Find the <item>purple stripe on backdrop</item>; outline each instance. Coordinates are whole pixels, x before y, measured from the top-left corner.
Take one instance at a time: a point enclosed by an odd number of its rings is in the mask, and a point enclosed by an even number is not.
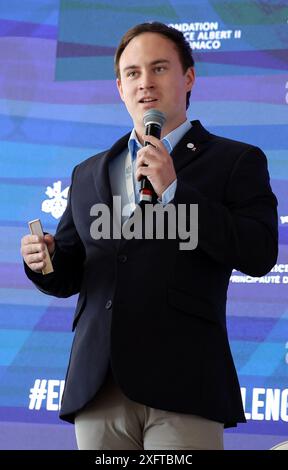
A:
[[[24,83],[13,76],[9,78],[4,79],[0,77],[0,99],[7,99],[7,109],[9,110],[9,100],[16,100],[32,102],[58,104],[73,104],[77,105],[110,104],[121,103],[121,101],[114,80],[107,81],[56,82],[45,80],[28,80]],[[40,66],[37,73],[42,74]],[[1,60],[0,62],[0,70],[1,68]],[[26,108],[27,112],[30,110]]]
[[[44,177],[34,178],[35,177],[28,178],[24,177],[24,178],[17,178],[10,177],[6,178],[0,177],[0,184],[18,185],[37,186],[50,186],[53,179],[53,177],[43,178]],[[58,174],[57,177],[58,180],[61,180],[62,186],[63,188],[70,185],[71,179],[70,177],[65,176],[65,177]]]
[[[0,41],[0,98],[7,100],[7,106],[9,111],[9,100],[19,100],[37,102],[69,104],[107,104],[121,102],[114,80],[108,81],[71,81],[59,82],[55,81],[55,59],[57,42],[45,39],[21,38],[2,38]]]
[[[38,292],[35,286],[26,276],[20,253],[20,237],[19,239],[19,263],[0,263],[0,289],[24,289],[28,292],[30,297],[32,291]],[[63,308],[63,298],[48,297],[43,294],[45,298],[47,299],[43,301],[43,305],[46,305],[45,309],[52,309]],[[64,308],[74,310],[78,293],[64,300]],[[45,223],[45,231],[55,231],[55,227],[50,229]],[[28,227],[26,222],[27,229],[25,233],[29,233]],[[48,298],[49,300],[49,305],[46,306]],[[18,250],[18,246],[14,249]]]
[[[23,264],[9,263],[0,263],[0,288],[9,288],[13,289],[17,288],[22,289],[35,289],[35,286],[28,279],[25,274]],[[19,241],[19,251],[20,249],[20,239]],[[20,260],[20,253],[19,258]],[[27,232],[28,234],[28,229]]]
[[[50,39],[57,39],[58,27],[51,25],[40,24],[28,22],[2,19],[0,19],[0,37],[34,37]]]
[[[280,226],[279,229],[279,244],[284,245],[288,245],[288,226]]]
[[[57,57],[61,58],[70,57],[83,57],[106,56],[111,56],[112,61],[116,48],[114,47],[101,46],[97,45],[78,44],[66,42],[58,42],[57,47]]]
[[[0,98],[15,100],[61,104],[112,104],[121,102],[114,80],[84,81],[71,81],[59,82],[55,81],[55,66],[56,42],[43,39],[21,38],[3,38],[0,42],[0,68],[2,72],[0,78]],[[283,96],[283,86],[288,78],[284,73],[279,75],[251,76],[215,77],[199,77],[193,90],[192,99],[196,101],[218,101],[220,96],[222,101],[250,101],[286,105]],[[9,100],[6,106],[9,112]]]
[[[62,307],[56,307],[52,305],[48,307],[37,323],[33,326],[33,331],[40,331],[70,332],[72,331],[73,314],[75,309],[71,307],[72,308]]]
[[[71,333],[72,328],[73,314],[75,307],[72,306],[68,307],[61,307],[53,305],[47,306],[41,306],[17,304],[18,305],[7,303],[0,305],[1,318],[0,325],[1,330],[12,330],[16,328],[18,330],[25,330],[29,329],[34,332],[38,331],[53,332],[65,332]]]
[[[23,221],[19,221],[3,220],[0,219],[0,227],[6,227],[4,228],[10,227],[14,228],[15,227],[27,230],[27,220]],[[55,220],[55,223],[51,222],[50,224],[49,222],[45,223],[45,228],[47,231],[51,230],[55,230],[57,222]]]
[[[225,432],[233,433],[237,434],[237,432],[243,433],[244,429],[246,434],[263,434],[267,435],[272,434],[281,436],[282,435],[287,436],[287,423],[282,420],[276,421],[270,421],[266,420],[260,421],[252,420],[248,420],[246,424],[239,424],[236,429],[234,428],[228,428]],[[261,413],[263,410],[261,407]]]
[[[74,427],[67,423],[67,426],[60,426],[57,424],[50,424],[48,425],[39,423],[15,422],[0,422],[0,450],[25,450],[25,455],[29,460],[29,466],[31,467],[31,460],[29,451],[42,450],[50,450],[49,455],[51,455],[51,451],[58,450],[72,450],[77,448],[75,440],[75,436]],[[21,462],[23,465],[23,452],[21,455]],[[66,457],[65,455],[65,467],[68,465]],[[59,453],[56,458],[59,464]],[[9,464],[11,461],[10,457],[12,453],[9,454]],[[2,456],[1,460],[3,463],[3,452],[1,452]],[[36,460],[41,457],[36,455]],[[19,455],[17,452],[12,455]],[[45,455],[45,461],[47,455]],[[41,455],[42,460],[43,455]]]
[[[247,301],[247,302],[255,300],[255,302],[272,303],[276,301],[281,302],[287,303],[287,293],[285,288],[283,288],[286,284],[281,284],[249,283],[240,283],[230,282],[229,287],[229,291],[228,296],[229,300],[234,301]],[[266,274],[266,279],[270,274],[271,276],[276,273]],[[233,275],[239,275],[239,273],[233,273]]]
[[[265,75],[261,76],[247,75],[229,77],[225,76],[211,77],[200,77],[196,79],[196,83],[192,92],[191,100],[198,101],[242,101],[266,104],[278,104],[285,106],[285,101],[283,98],[283,84],[287,79],[287,75]],[[196,68],[196,76],[197,74],[197,66]]]
[[[200,62],[222,64],[237,66],[247,66],[282,70],[287,70],[288,62],[288,57],[287,50],[281,49],[273,49],[271,50],[243,51],[217,51],[200,53],[195,51],[194,55],[197,62]]]
[[[34,410],[29,410],[27,405],[27,408],[17,407],[0,407],[0,417],[1,421],[15,421],[13,422],[19,421],[41,423],[66,424],[58,418],[58,412],[41,410],[36,411]]]

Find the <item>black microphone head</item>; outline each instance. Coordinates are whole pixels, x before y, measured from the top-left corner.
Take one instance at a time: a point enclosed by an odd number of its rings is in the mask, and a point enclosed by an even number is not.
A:
[[[151,124],[153,124],[159,126],[161,129],[164,124],[166,120],[165,115],[160,111],[154,108],[152,108],[150,109],[144,113],[143,120],[145,127]]]

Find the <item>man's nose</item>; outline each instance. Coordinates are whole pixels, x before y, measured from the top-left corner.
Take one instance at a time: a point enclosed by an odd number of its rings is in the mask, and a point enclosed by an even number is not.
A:
[[[149,89],[154,88],[155,85],[153,79],[152,74],[149,72],[143,72],[141,76],[141,79],[139,84],[139,88],[142,89]]]

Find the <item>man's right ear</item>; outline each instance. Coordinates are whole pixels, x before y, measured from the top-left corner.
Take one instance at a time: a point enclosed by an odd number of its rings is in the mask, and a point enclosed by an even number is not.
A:
[[[186,79],[187,91],[191,91],[195,81],[195,71],[194,67],[189,67],[186,72]]]
[[[120,97],[121,97],[122,101],[124,101],[124,98],[122,85],[121,81],[118,77],[116,80],[116,83]]]

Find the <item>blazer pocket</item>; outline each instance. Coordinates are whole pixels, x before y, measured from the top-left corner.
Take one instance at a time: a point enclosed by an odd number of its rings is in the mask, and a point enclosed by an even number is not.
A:
[[[74,331],[76,327],[80,317],[85,307],[86,303],[86,291],[82,292],[84,293],[80,293],[76,307],[76,309],[74,315],[72,327],[72,331]]]
[[[168,291],[168,304],[177,309],[193,317],[198,317],[205,320],[215,323],[219,323],[218,319],[217,310],[211,302],[195,297],[177,289],[169,288]]]

